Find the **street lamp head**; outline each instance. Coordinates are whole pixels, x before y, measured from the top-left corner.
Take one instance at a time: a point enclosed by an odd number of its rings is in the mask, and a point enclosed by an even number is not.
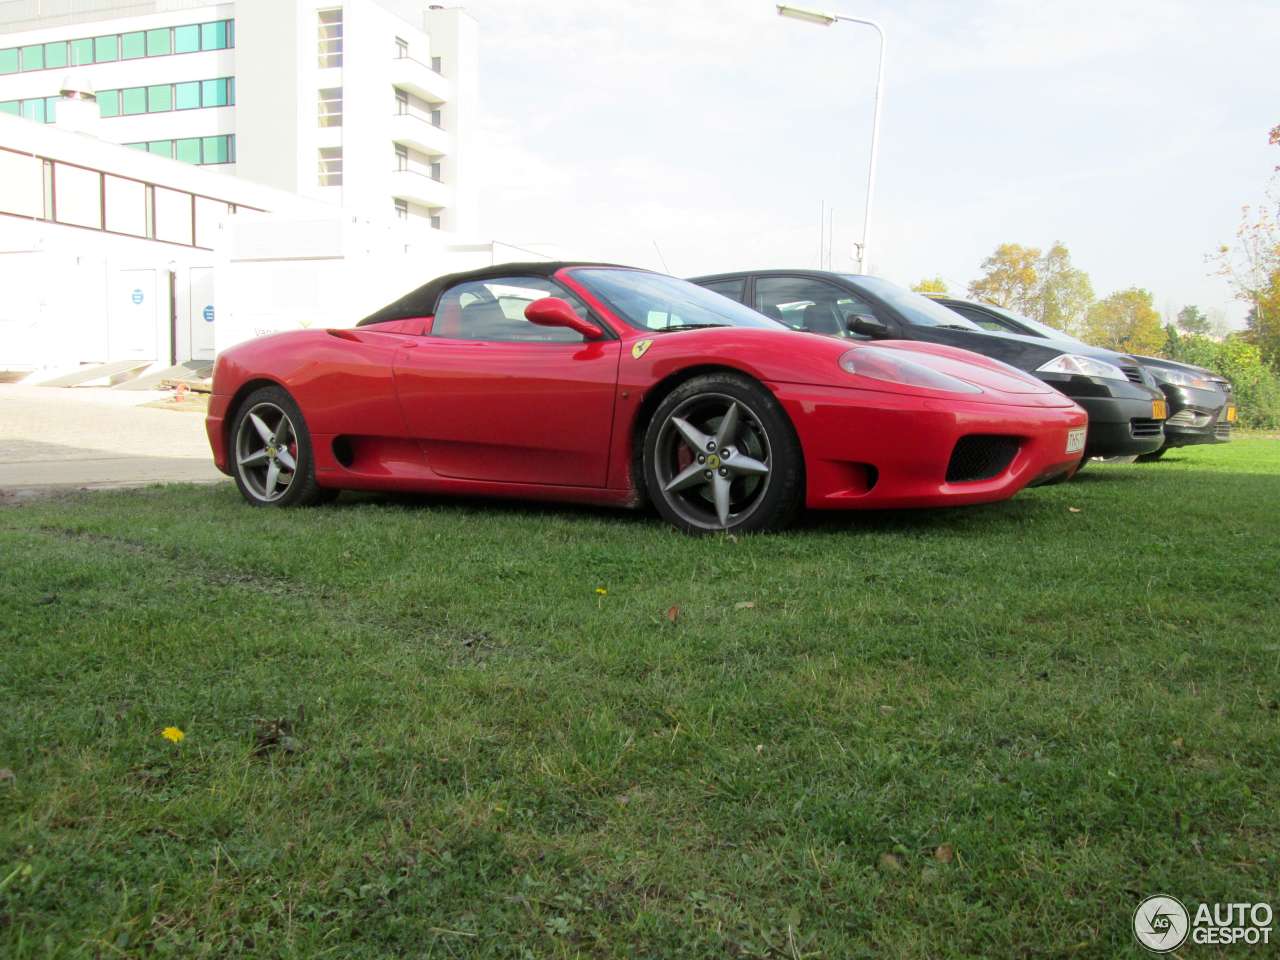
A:
[[[824,26],[830,26],[836,23],[839,18],[835,15],[782,4],[776,5],[778,15]]]

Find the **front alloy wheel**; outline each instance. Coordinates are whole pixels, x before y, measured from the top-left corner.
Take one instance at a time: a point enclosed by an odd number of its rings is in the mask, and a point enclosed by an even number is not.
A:
[[[242,482],[255,499],[267,504],[286,497],[297,471],[297,433],[288,415],[272,402],[261,402],[252,407],[240,421],[235,447],[237,471]]]
[[[310,435],[300,409],[289,394],[281,387],[270,386],[254,391],[240,406],[232,427],[230,449],[237,485],[246,500],[256,506],[288,506],[312,504],[332,496],[332,492],[319,487],[315,480]]]
[[[656,506],[670,521],[687,532],[770,529],[786,525],[797,508],[803,487],[799,448],[790,424],[771,396],[751,380],[727,374],[701,376],[680,386],[660,404],[645,436],[645,481]]]

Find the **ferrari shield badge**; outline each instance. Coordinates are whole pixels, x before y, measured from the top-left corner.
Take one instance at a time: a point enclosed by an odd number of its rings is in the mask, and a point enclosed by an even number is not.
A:
[[[637,359],[641,358],[653,343],[652,339],[643,339],[636,342],[632,347],[632,351],[633,358]]]

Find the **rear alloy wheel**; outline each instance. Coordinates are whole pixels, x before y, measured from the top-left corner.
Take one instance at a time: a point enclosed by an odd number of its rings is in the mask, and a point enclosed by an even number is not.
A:
[[[236,483],[245,499],[252,505],[281,507],[313,504],[325,499],[328,492],[316,485],[310,437],[300,410],[286,391],[278,387],[266,387],[252,393],[241,405],[233,425],[230,449]]]
[[[678,528],[691,533],[756,531],[782,528],[794,517],[803,497],[803,465],[800,447],[789,421],[774,399],[756,382],[731,374],[708,374],[683,383],[662,401],[650,422],[644,439],[643,466],[646,487],[660,513]]]

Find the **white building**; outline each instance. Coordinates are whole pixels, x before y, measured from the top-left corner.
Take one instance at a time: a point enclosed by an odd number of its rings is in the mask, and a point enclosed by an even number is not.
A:
[[[193,165],[98,139],[91,132],[111,121],[99,119],[93,95],[68,76],[54,126],[0,114],[0,371],[34,371],[43,380],[91,364],[129,365],[128,375],[153,373],[190,361],[200,368],[224,347],[266,333],[311,326],[347,326],[436,275],[498,262],[541,258],[539,253],[431,228],[422,220],[362,216],[356,211],[226,174],[224,165]]]
[[[63,79],[73,68],[95,88],[103,118],[98,136],[150,153],[231,172],[247,180],[377,217],[392,216],[466,234],[475,229],[476,195],[470,181],[470,132],[477,107],[477,40],[475,23],[465,12],[415,0],[245,0],[218,3],[207,0],[5,0],[0,3],[0,112],[52,124]]]

